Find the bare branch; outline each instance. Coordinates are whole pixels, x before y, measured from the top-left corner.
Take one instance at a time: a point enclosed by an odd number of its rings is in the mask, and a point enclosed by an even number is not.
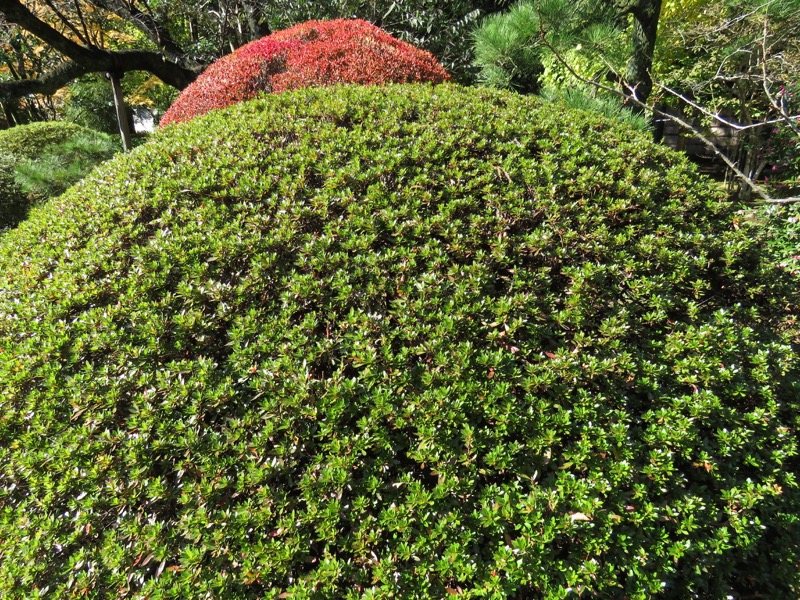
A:
[[[742,124],[730,121],[710,111],[701,105],[691,100],[691,99],[663,84],[656,82],[656,87],[668,93],[717,122],[738,131],[745,131],[783,122],[783,118],[774,119],[751,124]]]
[[[679,117],[658,109],[643,102],[637,97],[635,88],[628,87],[628,93],[606,85],[598,81],[586,78],[581,75],[565,60],[554,46],[546,38],[543,31],[540,35],[543,44],[550,50],[558,61],[579,81],[583,83],[619,96],[627,103],[632,103],[637,106],[656,115],[670,120],[695,136],[710,150],[725,163],[741,182],[745,185],[765,203],[786,203],[800,201],[800,198],[774,199],[760,186],[744,173],[739,168],[725,153],[721,152],[713,142],[700,131],[690,123]]]
[[[48,24],[40,19],[18,0],[4,0],[1,11],[8,21],[15,23],[43,41],[65,56],[79,62],[84,58],[91,56],[93,51],[71,40]]]
[[[773,199],[765,200],[766,203],[775,204],[787,204],[791,203],[800,202],[800,197],[787,197],[789,198],[777,199]]]
[[[80,0],[74,0],[74,4],[78,17],[83,29],[85,36],[86,43],[89,45],[94,45],[86,22],[81,9],[80,4]]]
[[[712,33],[719,33],[730,28],[735,24],[743,21],[765,8],[778,2],[778,0],[767,0],[766,2],[756,7],[751,12],[739,15],[716,28]]]
[[[77,30],[66,16],[53,4],[52,0],[45,0],[45,3],[50,10],[56,15],[63,25],[71,31],[76,37],[76,38],[85,43],[88,43],[88,37],[86,38]]]
[[[762,49],[762,59],[761,63],[763,76],[763,88],[768,99],[773,108],[779,112],[781,116],[780,122],[786,122],[795,134],[800,138],[800,127],[797,122],[800,118],[789,114],[784,102],[778,102],[777,98],[772,94],[768,82],[769,81],[767,69],[767,46],[766,42],[768,35],[768,21],[764,19],[763,37],[761,45]]]
[[[140,9],[135,1],[121,2],[113,0],[88,0],[91,5],[110,12],[132,23],[141,31],[173,61],[182,62],[184,58],[185,52],[174,40],[166,28],[159,22],[148,3],[144,2],[144,9]],[[192,69],[197,68],[201,65],[190,65]]]

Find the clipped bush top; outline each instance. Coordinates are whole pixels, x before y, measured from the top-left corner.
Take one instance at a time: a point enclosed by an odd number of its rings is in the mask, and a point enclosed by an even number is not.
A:
[[[294,26],[248,44],[215,62],[180,94],[161,120],[162,125],[189,120],[208,111],[253,98],[263,92],[280,92],[302,88],[347,83],[369,85],[390,83],[443,82],[450,76],[431,54],[393,37],[379,28],[364,21],[339,19],[330,21],[311,21]]]
[[[664,592],[673,598],[743,596],[755,589],[770,597],[795,597],[798,590],[798,357],[783,330],[788,304],[781,274],[768,270],[755,235],[681,157],[595,115],[545,106],[507,92],[413,85],[316,89],[271,96],[207,115],[109,163],[0,239],[0,540],[0,590],[3,594],[154,598],[445,598],[561,598],[569,595],[641,598]]]
[[[3,152],[29,159],[36,159],[46,147],[53,144],[61,143],[80,132],[93,132],[88,129],[67,121],[48,121],[44,122],[37,122],[21,125],[5,130],[0,130],[0,148]]]

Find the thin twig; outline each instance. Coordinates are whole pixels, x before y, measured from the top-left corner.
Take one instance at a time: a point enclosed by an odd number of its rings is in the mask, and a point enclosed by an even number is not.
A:
[[[751,12],[740,15],[734,18],[723,24],[713,31],[713,33],[719,33],[728,29],[733,25],[744,20],[760,11],[764,8],[776,3],[779,0],[769,0],[759,6],[755,7]]]
[[[66,28],[70,30],[78,39],[78,40],[88,44],[91,43],[89,39],[84,37],[65,15],[55,6],[51,0],[45,0],[45,4],[50,8]]]
[[[730,121],[712,112],[680,93],[661,83],[655,82],[654,85],[658,88],[676,97],[686,104],[701,112],[705,115],[725,126],[729,127],[738,131],[744,131],[784,122],[784,117],[780,118],[747,125]]]
[[[796,121],[800,121],[800,117],[796,116],[791,116],[786,109],[785,103],[781,102],[779,103],[776,98],[772,95],[768,84],[767,61],[767,55],[766,42],[768,34],[768,22],[766,18],[764,21],[764,31],[762,43],[762,60],[763,86],[765,93],[771,104],[781,115],[781,121],[786,122],[795,134],[800,138],[800,127]]]
[[[718,149],[714,143],[695,127],[688,122],[678,117],[646,104],[637,97],[635,87],[627,86],[629,94],[596,81],[588,79],[579,74],[560,54],[546,38],[545,32],[541,30],[540,35],[543,45],[549,49],[560,63],[579,81],[597,88],[620,96],[624,100],[652,113],[667,119],[677,124],[689,132],[706,145],[717,157],[721,159],[736,176],[742,182],[765,203],[786,203],[800,201],[800,198],[774,199],[749,177],[739,169],[737,165],[726,155]]]
[[[663,111],[640,100],[636,94],[636,87],[627,85],[623,80],[622,84],[629,90],[627,94],[623,91],[606,85],[594,79],[589,79],[581,75],[573,68],[547,39],[547,32],[540,26],[539,36],[542,43],[570,73],[574,77],[579,81],[586,84],[621,97],[625,103],[632,103],[642,109],[671,121],[690,133],[698,139],[721,160],[736,176],[745,185],[765,203],[774,204],[787,204],[800,201],[800,197],[774,199],[759,185],[749,177],[723,152],[707,137],[692,124],[676,116]],[[769,0],[756,9],[750,15],[775,2],[775,0]],[[698,105],[694,105],[702,111],[726,124],[725,120],[709,113]],[[668,88],[660,84],[655,84],[669,92],[673,92]],[[754,126],[739,126],[739,128],[747,129]],[[611,67],[611,73],[616,71]],[[730,126],[736,127],[735,123]]]
[[[86,43],[89,45],[93,45],[93,41],[89,31],[80,6],[80,0],[74,0],[74,4],[76,11],[78,17],[83,29],[84,33],[86,37]]]

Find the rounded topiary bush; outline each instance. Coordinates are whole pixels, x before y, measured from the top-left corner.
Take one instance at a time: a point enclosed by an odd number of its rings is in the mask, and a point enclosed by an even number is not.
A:
[[[189,120],[208,111],[253,98],[263,92],[280,92],[307,87],[348,83],[366,85],[419,82],[443,82],[450,76],[431,54],[393,37],[381,29],[362,20],[311,21],[294,26],[248,44],[215,62],[180,94],[161,120],[162,125]]]
[[[0,583],[4,595],[163,598],[439,598],[675,597],[742,597],[756,590],[772,598],[796,597],[800,589],[797,431],[800,365],[790,337],[795,316],[782,276],[763,259],[759,238],[681,157],[595,115],[551,107],[508,93],[440,85],[312,89],[272,96],[207,115],[101,167],[68,193],[41,208],[0,241]]]
[[[46,147],[55,144],[60,144],[81,132],[92,131],[75,124],[64,121],[47,121],[26,124],[0,131],[0,148],[3,152],[27,159],[36,159]]]

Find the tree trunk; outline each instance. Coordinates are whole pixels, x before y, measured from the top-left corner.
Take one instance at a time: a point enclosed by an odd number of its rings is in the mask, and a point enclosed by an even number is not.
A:
[[[41,20],[17,0],[3,0],[0,4],[0,13],[9,21],[15,23],[40,39],[71,60],[62,63],[38,79],[34,79],[0,82],[0,101],[10,101],[32,94],[50,95],[80,76],[94,72],[106,72],[123,73],[137,70],[150,72],[158,77],[165,83],[182,90],[196,78],[198,72],[175,62],[166,59],[161,53],[141,50],[119,51],[110,51],[92,46],[83,46],[69,39],[52,27]]]
[[[662,0],[638,0],[628,9],[633,17],[633,31],[631,55],[627,65],[625,77],[625,92],[642,102],[646,102],[653,88],[651,72],[661,9]]]
[[[119,74],[111,72],[108,76],[111,82],[118,124],[124,151],[130,151],[132,148],[131,136],[128,117],[121,87]]]

